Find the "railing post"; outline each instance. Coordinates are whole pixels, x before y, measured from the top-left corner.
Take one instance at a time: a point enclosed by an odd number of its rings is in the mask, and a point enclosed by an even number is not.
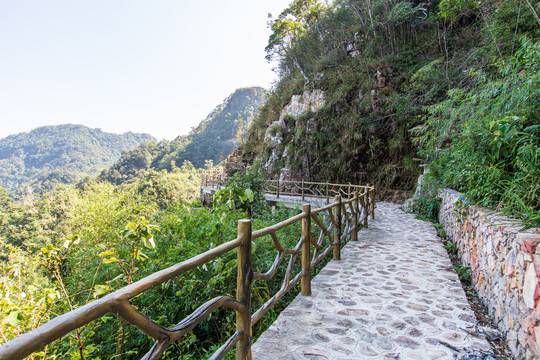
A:
[[[370,202],[371,208],[371,218],[374,219],[375,211],[375,190],[373,186],[372,190],[370,190],[370,195],[371,204]]]
[[[252,229],[250,220],[240,220],[238,223],[238,236],[241,240],[241,244],[237,249],[237,300],[245,306],[243,311],[236,311],[237,331],[242,331],[242,335],[236,346],[236,360],[252,360],[251,345],[252,330],[251,317],[251,288],[253,276],[251,249],[252,246],[251,241]]]
[[[302,207],[305,218],[302,219],[302,268],[304,272],[301,279],[301,294],[307,296],[311,295],[311,250],[310,252],[311,244],[311,207],[308,203]]]
[[[348,186],[347,200],[348,198],[349,200],[352,194],[351,188],[351,184],[349,181]]]
[[[336,196],[337,207],[335,213],[335,219],[336,221],[334,231],[333,260],[341,260],[341,206],[342,208],[341,196]]]
[[[353,230],[351,234],[351,241],[357,241],[358,239],[358,220],[359,208],[358,199],[359,195],[358,191],[355,191],[354,194],[353,207],[352,205],[353,211],[352,217],[353,225]]]
[[[330,183],[326,182],[326,201],[328,205],[329,202],[329,184]]]
[[[279,178],[275,181],[277,181],[276,184],[277,184],[276,187],[276,197],[279,198]]]
[[[369,203],[369,190],[366,186],[363,201],[364,215],[363,222],[363,226],[364,228],[368,228],[368,217],[370,212]]]
[[[304,187],[304,180],[302,180],[301,186],[302,190],[301,188],[302,197],[302,200],[305,200]]]

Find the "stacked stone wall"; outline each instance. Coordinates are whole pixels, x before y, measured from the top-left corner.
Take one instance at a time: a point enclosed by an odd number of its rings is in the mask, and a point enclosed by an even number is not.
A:
[[[539,304],[540,292],[540,229],[523,230],[523,224],[485,208],[469,205],[463,195],[453,190],[445,189],[438,194],[442,199],[439,221],[443,226],[450,240],[456,244],[464,265],[470,266],[474,286],[499,328],[505,334],[510,348],[517,359],[540,359],[540,308]]]

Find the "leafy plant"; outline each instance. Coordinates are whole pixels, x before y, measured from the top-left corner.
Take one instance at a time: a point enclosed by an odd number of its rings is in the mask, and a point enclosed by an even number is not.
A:
[[[451,256],[457,256],[459,249],[455,243],[449,241],[444,244],[444,247]]]
[[[453,266],[459,277],[461,281],[465,282],[466,283],[471,283],[472,279],[471,274],[471,268],[463,265],[458,265],[460,266]]]
[[[248,216],[260,215],[267,210],[268,206],[264,194],[264,188],[266,185],[266,181],[261,170],[255,166],[251,166],[240,172],[236,173],[227,180],[227,188],[230,189],[225,192],[228,193],[227,202],[236,197],[235,208],[241,209],[248,212]]]
[[[245,209],[249,208],[249,204],[253,202],[254,198],[254,194],[252,190],[248,188],[246,189],[241,189],[237,187],[228,187],[220,190],[215,194],[214,201],[214,205],[220,204],[224,204],[231,210],[244,208]]]
[[[477,84],[472,90],[456,89],[449,93],[449,99],[429,108],[430,114],[423,136],[418,137],[418,142],[421,146],[423,155],[431,159],[430,169],[434,177],[443,184],[465,192],[466,196],[480,204],[518,216],[529,226],[540,225],[540,174],[538,167],[540,156],[540,128],[537,123],[540,113],[540,79],[537,59],[540,55],[540,45],[523,37],[522,47],[509,64],[498,64],[499,75],[491,79],[486,73],[475,73]]]
[[[434,178],[428,174],[424,175],[422,187],[417,195],[413,198],[412,207],[412,211],[417,214],[420,218],[434,223],[438,223],[438,217],[440,208],[441,200],[438,196],[438,185]]]

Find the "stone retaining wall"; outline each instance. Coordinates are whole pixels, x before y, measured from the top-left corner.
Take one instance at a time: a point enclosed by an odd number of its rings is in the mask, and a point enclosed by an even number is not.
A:
[[[497,214],[492,210],[475,206],[469,206],[465,198],[459,192],[445,189],[439,192],[442,201],[439,219],[449,237],[458,247],[463,263],[471,268],[474,286],[501,331],[506,335],[509,346],[517,359],[540,359],[540,245],[540,229],[530,229],[526,231],[520,231],[523,226],[516,221]]]

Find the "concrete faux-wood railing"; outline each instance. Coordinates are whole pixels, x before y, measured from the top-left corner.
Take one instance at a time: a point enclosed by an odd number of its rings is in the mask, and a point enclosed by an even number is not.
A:
[[[332,251],[333,259],[340,260],[342,243],[349,240],[358,241],[358,231],[368,225],[368,217],[374,215],[374,189],[370,187],[361,187],[363,191],[354,191],[353,195],[344,200],[338,195],[334,202],[318,209],[312,210],[310,205],[303,205],[301,213],[275,225],[252,232],[251,220],[239,220],[237,238],[199,255],[153,274],[90,303],[53,319],[45,324],[8,342],[0,347],[0,359],[21,359],[44,347],[59,338],[109,313],[118,316],[156,340],[153,346],[141,359],[159,359],[171,344],[180,339],[219,308],[229,308],[236,311],[236,332],[209,359],[222,359],[236,344],[236,359],[251,359],[251,344],[252,328],[272,306],[297,284],[301,282],[301,295],[311,295],[311,269]],[[228,296],[221,296],[210,300],[203,304],[190,315],[173,327],[169,328],[164,327],[150,319],[130,305],[129,300],[152,288],[206,263],[234,249],[237,249],[237,290],[236,299]],[[264,304],[252,314],[251,303],[251,292],[252,282],[258,280],[270,280],[275,276],[279,266],[288,254],[289,260],[281,288]],[[252,241],[269,235],[277,254],[274,263],[265,273],[254,272],[252,265]],[[302,236],[293,248],[284,247],[277,236],[279,230],[300,224]],[[300,256],[302,268],[293,275],[294,265]],[[319,229],[317,238],[312,237],[312,227]],[[351,185],[341,185],[352,190],[357,188]]]
[[[356,191],[363,194],[365,202],[374,204],[375,188],[368,185],[364,186],[363,185],[343,184],[313,182],[299,181],[291,181],[267,180],[264,189],[267,194],[275,195],[278,200],[282,196],[297,196],[304,200],[309,197],[312,198],[324,198],[328,204],[332,198],[339,196],[346,198],[353,197]],[[374,211],[374,206],[371,206],[370,209],[372,216]]]
[[[342,184],[300,181],[283,181],[279,180],[266,180],[263,191],[267,194],[273,195],[278,199],[282,196],[294,196],[299,197],[303,200],[309,197],[316,198],[325,198],[327,203],[333,198],[340,195],[344,198],[349,198],[357,191],[363,194],[366,202],[374,203],[375,189],[369,185],[365,185]],[[214,171],[204,171],[201,180],[201,189],[208,188],[206,189],[218,190],[226,186],[228,178],[225,173]],[[374,205],[370,210],[373,216],[374,209]]]
[[[202,172],[201,179],[201,187],[214,187],[219,188],[225,186],[226,183],[228,178],[226,174],[221,171],[205,170]]]

